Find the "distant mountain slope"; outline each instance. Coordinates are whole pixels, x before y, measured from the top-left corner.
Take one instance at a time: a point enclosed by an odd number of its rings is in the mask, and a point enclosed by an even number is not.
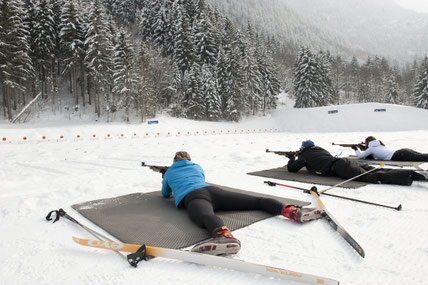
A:
[[[408,62],[413,60],[416,56],[420,58],[428,52],[428,14],[419,14],[401,7],[391,0],[258,0],[206,0],[244,25],[248,22],[253,23],[261,30],[280,39],[289,41],[294,45],[305,45],[317,48],[329,49],[333,52],[348,56],[354,54],[360,57],[364,57],[368,54],[376,54],[388,57],[399,62]]]
[[[347,47],[350,45],[342,38],[320,29],[303,19],[300,15],[289,8],[287,1],[281,0],[205,0],[210,4],[217,7],[219,10],[227,15],[234,21],[246,27],[248,22],[256,27],[256,29],[266,35],[273,36],[278,40],[284,41],[289,45],[296,48],[302,45],[308,46],[314,48],[327,47],[333,52],[338,52],[350,56],[353,54],[353,50]]]
[[[388,56],[401,61],[410,61],[416,57],[421,57],[428,52],[428,14],[420,14],[401,7],[392,0],[316,0],[286,0],[287,5],[302,17],[320,29],[327,30],[343,38],[355,48],[364,49],[372,53]]]

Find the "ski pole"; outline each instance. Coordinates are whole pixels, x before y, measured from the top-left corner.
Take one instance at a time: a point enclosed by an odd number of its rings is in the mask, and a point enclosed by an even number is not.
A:
[[[331,189],[335,188],[344,184],[351,181],[355,180],[355,179],[365,175],[369,173],[377,170],[383,167],[384,165],[384,163],[379,163],[381,164],[377,167],[365,172],[351,178],[347,180],[343,181],[328,188],[323,190],[319,191],[319,194],[322,194],[327,191]]]
[[[46,217],[46,220],[51,221],[52,219],[51,215],[55,212],[56,216],[53,222],[54,223],[60,219],[60,217],[64,217],[75,224],[79,226],[85,230],[90,234],[100,241],[105,240],[113,242],[112,241],[112,240],[99,233],[92,229],[82,224],[75,219],[69,215],[61,208],[58,210],[54,210],[50,211]],[[115,252],[117,253],[124,258],[127,259],[127,258],[124,254],[120,252]]]
[[[393,209],[398,211],[402,209],[402,205],[400,204],[396,207],[380,204],[362,200],[352,198],[348,197],[331,194],[327,193],[323,193],[323,195],[331,196],[333,197],[340,198],[353,201],[362,203],[367,204]],[[277,185],[295,189],[301,190],[306,193],[310,193],[309,191],[311,190],[303,188],[287,185],[273,182],[271,181],[265,181],[263,182],[267,184],[270,186],[275,186]],[[318,194],[321,194],[319,191]]]

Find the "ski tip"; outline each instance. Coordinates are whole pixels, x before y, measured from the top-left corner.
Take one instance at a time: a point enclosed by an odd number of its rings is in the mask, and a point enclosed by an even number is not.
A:
[[[361,247],[359,248],[354,248],[358,254],[359,255],[363,258],[365,258],[365,252]]]
[[[399,211],[402,209],[402,205],[400,203],[399,206],[395,209]]]

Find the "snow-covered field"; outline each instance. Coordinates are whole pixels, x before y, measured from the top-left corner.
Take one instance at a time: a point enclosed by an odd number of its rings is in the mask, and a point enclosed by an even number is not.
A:
[[[247,172],[282,166],[287,163],[283,157],[264,152],[266,148],[277,150],[296,150],[304,139],[311,139],[335,155],[346,156],[352,154],[352,150],[330,145],[333,143],[358,143],[370,134],[376,136],[391,148],[411,147],[422,152],[428,152],[428,111],[407,107],[377,104],[361,104],[300,110],[284,108],[275,111],[267,117],[247,119],[239,123],[213,123],[174,119],[166,116],[158,116],[159,124],[136,124],[72,123],[62,120],[46,123],[11,125],[4,122],[0,123],[0,233],[0,284],[7,284],[204,284],[289,284],[285,281],[232,271],[159,258],[141,263],[136,270],[113,252],[82,247],[72,242],[71,236],[92,238],[85,231],[64,219],[54,224],[44,221],[47,212],[61,207],[84,224],[105,233],[70,208],[71,204],[132,193],[160,190],[161,176],[141,166],[141,162],[164,165],[170,164],[174,153],[179,150],[186,150],[191,154],[192,160],[203,167],[208,181],[251,191],[315,202],[310,195],[292,189],[266,186],[263,178],[246,175]],[[281,217],[270,218],[234,232],[235,236],[242,241],[242,249],[234,258],[256,263],[319,275],[339,280],[341,284],[352,285],[381,284],[427,284],[428,260],[428,183],[416,182],[410,187],[383,185],[371,185],[356,189],[333,189],[328,192],[394,206],[402,203],[403,211],[399,211],[323,196],[324,204],[365,250],[366,258],[362,259],[354,251],[323,219],[302,225],[291,222]],[[312,185],[276,180],[283,183],[303,187]],[[374,109],[386,109],[386,112],[374,112]],[[333,114],[327,114],[332,110],[339,110]]]

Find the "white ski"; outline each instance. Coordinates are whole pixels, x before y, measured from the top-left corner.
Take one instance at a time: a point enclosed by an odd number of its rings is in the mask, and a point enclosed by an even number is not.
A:
[[[243,261],[216,256],[197,253],[180,250],[156,247],[146,246],[146,253],[148,256],[161,257],[199,264],[219,267],[231,269],[238,271],[244,272],[288,280],[309,284],[338,285],[339,281],[319,276],[307,274],[289,270],[256,264]],[[81,245],[92,247],[117,251],[122,251],[135,253],[143,246],[136,244],[130,244],[100,240],[96,240],[84,239],[73,237],[73,241]]]

